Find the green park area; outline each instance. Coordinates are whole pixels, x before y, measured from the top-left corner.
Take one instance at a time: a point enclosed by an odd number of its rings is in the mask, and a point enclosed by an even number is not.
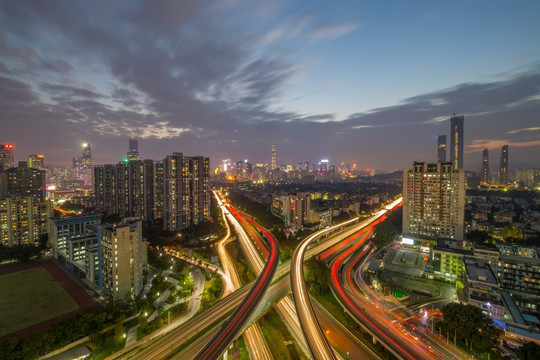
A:
[[[30,269],[21,271],[0,276],[0,289],[2,289],[2,296],[0,296],[0,335],[5,335],[64,314],[77,309],[78,305],[43,267],[37,267]]]

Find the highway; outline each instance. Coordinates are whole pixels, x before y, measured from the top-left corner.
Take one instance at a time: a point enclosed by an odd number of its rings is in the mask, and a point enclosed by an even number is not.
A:
[[[420,340],[418,335],[399,320],[387,313],[376,299],[369,300],[356,288],[354,278],[354,269],[360,260],[367,255],[369,248],[367,240],[370,233],[367,232],[351,247],[346,250],[336,259],[331,264],[331,287],[338,300],[351,316],[398,358],[403,359],[451,359],[455,355],[437,346],[431,346]],[[351,235],[351,237],[358,237],[360,233]]]
[[[161,329],[165,335],[157,339],[150,335],[130,345],[109,357],[108,359],[161,359],[173,356],[178,353],[178,349],[184,347],[189,341],[194,341],[189,347],[202,349],[208,340],[203,334],[214,327],[222,323],[224,317],[236,308],[246,296],[253,286],[254,281],[219,301],[212,307],[179,326],[173,322],[168,326]],[[275,304],[273,300],[283,298],[289,291],[289,278],[284,276],[290,272],[290,260],[278,266],[274,278],[280,280],[271,285],[267,299],[263,299],[262,304],[257,310],[251,321],[261,313],[269,306]],[[345,229],[338,235],[321,239],[317,246],[307,250],[305,257],[317,255],[326,251],[334,246],[355,230]],[[349,225],[354,225],[360,218],[355,218],[331,228],[318,231],[316,234],[323,235]],[[180,356],[179,359],[188,359],[196,357],[192,356]]]
[[[304,277],[303,263],[309,246],[313,240],[318,239],[324,234],[329,233],[344,225],[339,224],[320,231],[306,238],[297,248],[291,261],[291,287],[299,319],[312,355],[316,359],[335,359],[336,355],[328,342],[322,329],[316,317],[308,292]],[[401,202],[401,198],[388,206],[385,210],[381,210],[371,217],[354,226],[353,229],[347,232],[360,230],[368,226],[383,216],[390,209],[394,207]],[[334,238],[333,244],[344,239],[344,233]],[[359,219],[355,218],[348,222],[353,223]]]
[[[269,257],[263,270],[254,285],[241,304],[225,323],[218,333],[195,358],[199,360],[214,359],[219,358],[229,345],[238,335],[244,326],[248,321],[260,302],[269,286],[279,264],[279,246],[277,241],[269,232],[264,232],[269,241],[270,251]]]
[[[218,254],[221,263],[224,269],[224,273],[228,276],[228,282],[230,285],[230,289],[227,294],[242,287],[242,285],[234,262],[226,250],[225,245],[229,242],[231,233],[229,223],[234,221],[234,219],[221,201],[221,200],[217,192],[213,193],[222,211],[223,220],[227,228],[227,233],[225,237],[217,243]],[[245,330],[244,337],[248,351],[254,359],[269,360],[273,359],[272,354],[265,339],[261,329],[258,323],[255,323]],[[223,294],[225,294],[228,289],[224,289]],[[260,271],[258,273],[262,272],[263,264]]]
[[[308,343],[310,352],[315,360],[332,359],[338,359],[325,336],[323,331],[316,317],[307,288],[304,276],[304,271],[303,267],[305,254],[309,245],[317,237],[313,235],[301,242],[295,251],[292,258],[290,272],[292,292],[298,315],[305,337]]]

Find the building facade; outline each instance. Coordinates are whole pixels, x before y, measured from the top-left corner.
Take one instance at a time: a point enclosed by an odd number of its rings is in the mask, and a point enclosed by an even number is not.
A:
[[[97,210],[109,215],[116,214],[122,217],[136,217],[146,220],[152,220],[156,218],[156,195],[154,169],[154,164],[152,160],[135,160],[113,164],[108,164],[94,167],[94,188]]]
[[[134,295],[139,294],[142,289],[143,283],[143,271],[146,266],[145,253],[147,244],[142,240],[142,221],[125,219],[125,221],[114,225],[102,225],[98,227],[98,236],[100,245],[101,261],[101,283],[104,294],[111,297],[115,300],[122,299],[127,295]]]
[[[481,183],[484,184],[489,184],[489,152],[487,148],[482,151],[482,156],[481,177]]]
[[[52,207],[50,201],[41,201],[31,196],[23,197],[19,196],[0,198],[0,241],[3,245],[8,246],[27,244],[37,244],[41,236],[48,234],[48,220],[52,213]]]
[[[463,169],[455,169],[452,163],[433,163],[415,162],[412,169],[405,170],[403,174],[403,234],[408,236],[433,240],[438,239],[448,239],[455,242],[455,246],[459,249],[464,236],[465,179]]]
[[[187,157],[180,153],[176,152],[166,157],[163,162],[164,192],[164,229],[171,231],[176,231],[199,223],[210,219],[210,201],[209,178],[209,158],[200,156]]]
[[[463,153],[464,145],[463,141],[464,137],[464,116],[458,116],[454,114],[450,119],[451,127],[450,135],[451,137],[450,160],[452,163],[454,169],[463,169]]]
[[[501,154],[500,163],[499,178],[499,182],[502,184],[507,184],[508,182],[508,154],[509,146],[507,145],[503,145]]]
[[[439,135],[438,138],[438,143],[437,158],[437,162],[440,163],[446,162],[446,135]]]
[[[9,168],[14,166],[14,156],[13,152],[14,146],[13,144],[0,144],[0,171],[3,171],[8,169]]]
[[[8,195],[15,196],[26,197],[30,196],[36,200],[41,202],[45,201],[45,194],[46,186],[45,172],[46,171],[34,168],[29,168],[27,162],[19,162],[19,166],[15,168],[11,167],[5,171],[7,182],[7,191]]]

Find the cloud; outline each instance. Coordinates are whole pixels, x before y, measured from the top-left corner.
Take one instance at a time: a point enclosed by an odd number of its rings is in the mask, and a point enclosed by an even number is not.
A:
[[[485,148],[490,149],[499,149],[506,145],[519,148],[532,147],[540,146],[540,140],[524,141],[513,140],[503,139],[479,139],[477,140],[473,140],[473,143],[465,146],[466,150],[465,153],[471,153],[479,151]]]
[[[319,40],[330,40],[338,38],[347,35],[357,29],[361,25],[357,23],[349,23],[347,24],[321,25],[313,30],[312,35],[314,39]]]
[[[506,132],[509,134],[515,134],[521,132],[538,131],[540,130],[540,127],[530,127],[528,128],[524,128],[513,130]]]

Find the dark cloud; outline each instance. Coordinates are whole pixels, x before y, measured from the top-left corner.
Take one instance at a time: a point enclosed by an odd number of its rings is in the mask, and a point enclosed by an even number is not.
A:
[[[136,2],[17,1],[0,3],[0,122],[10,124],[10,141],[28,145],[18,148],[21,154],[49,151],[49,155],[67,163],[81,142],[93,143],[96,162],[114,162],[124,156],[128,137],[139,137],[142,156],[158,159],[174,151],[212,156],[213,161],[228,157],[235,159],[247,158],[255,162],[268,162],[271,144],[276,143],[281,162],[315,161],[327,157],[336,162],[341,160],[367,167],[381,167],[389,170],[410,165],[418,154],[426,154],[427,159],[435,159],[435,135],[449,133],[448,119],[454,111],[466,115],[466,137],[472,154],[481,146],[509,141],[522,151],[537,149],[538,133],[531,131],[510,132],[517,129],[506,119],[520,118],[520,130],[538,125],[540,74],[537,68],[497,82],[470,83],[409,98],[396,105],[353,114],[343,121],[337,121],[335,114],[304,114],[288,110],[280,98],[290,82],[306,65],[295,60],[295,50],[276,44],[281,38],[302,36],[307,40],[327,40],[348,34],[358,27],[357,23],[325,23],[308,14],[298,14],[272,25],[269,34],[257,29],[261,18],[245,20],[237,15],[246,8],[244,3],[199,1],[147,1]],[[31,134],[24,129],[36,129]]]

